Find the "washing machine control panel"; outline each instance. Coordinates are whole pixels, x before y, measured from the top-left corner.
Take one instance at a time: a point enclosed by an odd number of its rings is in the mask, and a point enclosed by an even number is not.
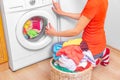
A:
[[[29,1],[30,5],[35,5],[36,1],[37,0],[31,0]]]
[[[25,0],[26,5],[25,6],[26,9],[29,9],[39,7],[46,6],[52,4],[52,0]]]
[[[3,0],[4,4],[4,8],[5,7],[7,12],[21,11],[24,10],[37,8],[49,5],[52,5],[52,0]]]

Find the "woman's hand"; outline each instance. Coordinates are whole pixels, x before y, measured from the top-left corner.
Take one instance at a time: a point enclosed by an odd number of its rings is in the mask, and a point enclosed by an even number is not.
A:
[[[60,15],[64,15],[64,13],[61,9],[59,3],[54,1],[55,0],[52,0],[53,4],[54,7],[52,7],[53,11],[58,14]]]
[[[56,36],[56,32],[57,33],[53,26],[49,23],[46,27],[45,33],[48,35],[52,36]]]

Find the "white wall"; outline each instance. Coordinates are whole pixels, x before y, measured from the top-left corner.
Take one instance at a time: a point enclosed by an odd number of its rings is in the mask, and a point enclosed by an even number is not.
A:
[[[59,0],[60,4],[60,5],[62,9],[63,10],[67,12],[78,13],[80,13],[84,7],[87,0]],[[66,17],[61,16],[60,19],[60,27],[61,29],[59,30],[63,30],[62,31],[67,29],[71,29],[71,28],[75,27],[77,21]],[[78,35],[80,36],[71,37],[67,38],[69,37],[65,38],[67,37],[62,37],[61,40],[63,41],[74,38],[79,37],[82,35]]]
[[[107,16],[105,27],[107,39],[107,44],[111,46],[120,50],[120,0],[109,0],[109,4]]]

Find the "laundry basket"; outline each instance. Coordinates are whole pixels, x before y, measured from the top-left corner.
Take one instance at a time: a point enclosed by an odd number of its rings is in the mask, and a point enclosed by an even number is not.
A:
[[[50,74],[51,80],[91,80],[92,70],[93,69],[91,65],[88,69],[87,69],[83,71],[79,72],[72,73],[66,72],[61,71],[55,68],[52,63],[53,59],[50,60],[51,72]]]

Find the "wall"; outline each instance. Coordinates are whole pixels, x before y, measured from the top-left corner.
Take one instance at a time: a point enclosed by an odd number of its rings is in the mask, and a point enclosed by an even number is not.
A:
[[[120,0],[109,0],[109,4],[107,16],[105,26],[106,33],[107,39],[107,44],[115,48],[120,50],[120,35],[119,37],[120,33]]]
[[[59,0],[60,4],[61,7],[63,11],[75,13],[80,13],[84,7],[87,0],[68,0],[70,1],[66,0]],[[62,31],[67,29],[71,29],[71,28],[75,27],[77,21],[73,19],[67,17],[61,16],[60,17],[60,22],[59,20],[60,24],[60,30]],[[81,35],[80,35],[73,37],[68,37],[70,38],[66,37],[68,38],[63,37],[62,36],[61,41],[63,41],[74,38],[79,37],[81,37]]]

